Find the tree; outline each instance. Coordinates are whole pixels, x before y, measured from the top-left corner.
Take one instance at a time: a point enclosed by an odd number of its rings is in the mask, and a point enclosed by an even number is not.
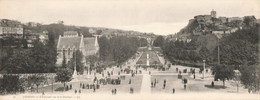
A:
[[[110,41],[104,36],[103,36],[99,39],[98,40],[100,49],[99,50],[100,59],[103,61],[106,61],[108,58],[109,60],[109,58],[111,55]]]
[[[62,64],[62,68],[66,68],[67,66],[66,65],[67,61],[66,60],[65,53],[63,53],[63,59]]]
[[[34,74],[36,75],[29,76],[28,79],[29,82],[36,85],[37,89],[37,94],[38,92],[38,88],[41,83],[45,81],[46,77],[43,76],[38,74]],[[32,88],[32,87],[31,86],[31,88]]]
[[[240,70],[241,74],[241,80],[242,84],[244,84],[246,88],[250,89],[248,90],[253,90],[254,92],[259,91],[260,87],[259,88],[260,79],[259,81],[260,77],[260,70],[259,72],[260,66],[258,65],[243,65]]]
[[[15,75],[3,75],[2,79],[1,77],[0,80],[0,92],[1,94],[10,93],[23,92],[24,90],[24,88],[23,88],[19,79],[19,76]]]
[[[210,51],[204,46],[202,47],[201,48],[199,52],[200,55],[202,59],[208,61],[208,58],[210,54]]]
[[[235,69],[231,66],[223,65],[215,65],[213,68],[213,70],[215,74],[214,80],[218,80],[218,79],[222,81],[223,81],[223,86],[225,86],[225,81],[233,78],[234,74],[233,70]]]
[[[60,70],[56,72],[56,77],[55,78],[56,82],[60,82],[64,84],[64,92],[65,90],[66,82],[70,82],[72,79],[72,72],[67,68],[61,68]]]
[[[78,73],[83,74],[83,70],[84,72],[83,67],[84,67],[83,62],[83,55],[81,51],[77,50],[75,50],[77,51],[73,53],[73,56],[70,60],[69,64],[68,64],[70,69],[73,70],[74,70],[75,62],[76,59],[76,68],[77,72],[80,72]],[[75,55],[76,53],[76,57],[75,59]]]
[[[140,43],[139,39],[135,37],[119,36],[115,36],[109,39],[109,40],[105,37],[101,37],[99,40],[100,51],[99,52],[100,56],[100,60],[104,62],[105,63],[111,63],[122,64],[120,63],[124,62],[134,55],[137,51],[138,47],[139,47]]]
[[[159,36],[154,40],[153,45],[159,47],[163,46],[165,41],[163,37],[164,36]]]
[[[102,31],[103,30],[97,30],[96,33],[97,35],[101,35]]]
[[[221,62],[222,64],[237,65],[241,65],[246,61],[251,64],[253,64],[257,63],[258,59],[258,49],[257,44],[253,44],[248,41],[241,40],[237,39],[233,39],[233,40],[226,43],[223,43],[220,47],[220,56]]]
[[[89,69],[92,70],[94,66],[95,68],[96,66],[97,61],[98,63],[98,57],[95,55],[91,55],[86,57],[86,62],[89,62],[91,68]],[[92,65],[93,65],[93,66],[92,67]]]
[[[34,46],[31,51],[31,53],[30,57],[32,57],[32,58],[35,62],[34,66],[35,66],[36,69],[35,72],[54,72],[56,61],[56,55],[57,57],[56,49],[54,49],[54,47],[50,45],[45,45],[39,41],[35,41]]]
[[[30,52],[28,51],[22,51],[18,52],[12,55],[7,61],[7,63],[5,63],[6,69],[7,72],[10,73],[32,73],[36,70],[37,70],[34,65],[35,64],[34,59],[33,60],[31,56],[30,58]]]
[[[245,16],[243,21],[246,27],[250,27],[254,26],[257,22],[257,19],[253,16]]]
[[[147,46],[147,42],[148,43],[146,39],[142,38],[138,41],[140,41],[140,45],[138,46],[142,47]]]

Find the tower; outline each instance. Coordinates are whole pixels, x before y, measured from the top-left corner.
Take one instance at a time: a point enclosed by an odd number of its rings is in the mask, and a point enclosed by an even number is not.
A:
[[[216,11],[214,11],[214,8],[211,12],[211,17],[216,18]]]

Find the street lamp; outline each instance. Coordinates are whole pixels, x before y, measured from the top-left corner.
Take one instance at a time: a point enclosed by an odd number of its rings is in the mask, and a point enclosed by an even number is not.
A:
[[[220,59],[219,46],[219,39],[223,36],[220,34],[214,34],[217,36],[218,40],[218,64],[220,64]]]
[[[205,73],[205,61],[207,60],[203,60],[203,80],[205,76],[204,77]]]

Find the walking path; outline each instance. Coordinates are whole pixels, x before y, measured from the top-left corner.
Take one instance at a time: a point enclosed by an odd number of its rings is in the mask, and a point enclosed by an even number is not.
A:
[[[151,93],[151,76],[148,74],[143,74],[142,85],[141,89],[141,93],[144,94]]]

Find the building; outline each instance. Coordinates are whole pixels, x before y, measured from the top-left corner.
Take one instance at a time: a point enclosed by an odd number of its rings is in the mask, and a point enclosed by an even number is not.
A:
[[[212,18],[216,18],[216,11],[214,11],[214,8],[211,12],[211,16]]]
[[[48,34],[48,31],[44,31],[39,33],[32,33],[31,31],[27,31],[25,35],[24,33],[24,39],[26,39],[27,43],[27,47],[33,47],[33,42],[37,40],[38,40],[44,44],[45,45],[46,45],[48,40],[49,40],[49,38],[47,34]]]
[[[94,36],[96,37],[90,37],[84,38],[85,52],[85,56],[94,55],[98,53],[99,49],[98,38],[97,40],[98,36]]]
[[[212,23],[211,19],[211,15],[197,15],[199,16],[195,16],[194,19],[197,20],[197,21],[199,24]]]
[[[228,22],[228,18],[226,17],[220,17],[217,19],[219,19],[223,22],[221,23],[225,23]]]
[[[23,37],[23,30],[24,32],[23,28],[23,24],[22,26],[21,22],[14,20],[4,19],[0,19],[0,37],[3,38],[13,37],[17,39],[22,39]]]
[[[238,20],[239,21],[243,21],[243,18],[239,17],[231,17],[227,19],[228,21],[229,22]]]
[[[3,26],[5,27],[1,26],[0,27],[0,36],[3,38],[8,37],[21,38],[19,39],[23,38],[23,29],[22,25],[17,26],[19,27],[7,27]]]
[[[59,38],[57,46],[57,54],[58,52],[57,60],[57,64],[62,64],[62,62],[64,57],[64,55],[67,62],[73,57],[73,52],[77,51],[78,50],[82,52],[84,56],[85,52],[85,51],[83,39],[83,35],[82,35],[78,37],[69,37],[59,36]]]
[[[63,37],[78,37],[79,36],[77,31],[65,31],[63,35]]]
[[[93,55],[97,54],[99,50],[98,38],[97,37],[99,36],[91,37],[84,38],[83,35],[80,35],[80,37],[76,31],[66,31],[63,36],[59,36],[59,38],[57,46],[57,53],[58,53],[56,65],[61,65],[64,57],[65,56],[67,63],[73,56],[73,52],[75,52],[77,50],[81,51],[84,57],[83,58],[84,60],[86,56]]]

